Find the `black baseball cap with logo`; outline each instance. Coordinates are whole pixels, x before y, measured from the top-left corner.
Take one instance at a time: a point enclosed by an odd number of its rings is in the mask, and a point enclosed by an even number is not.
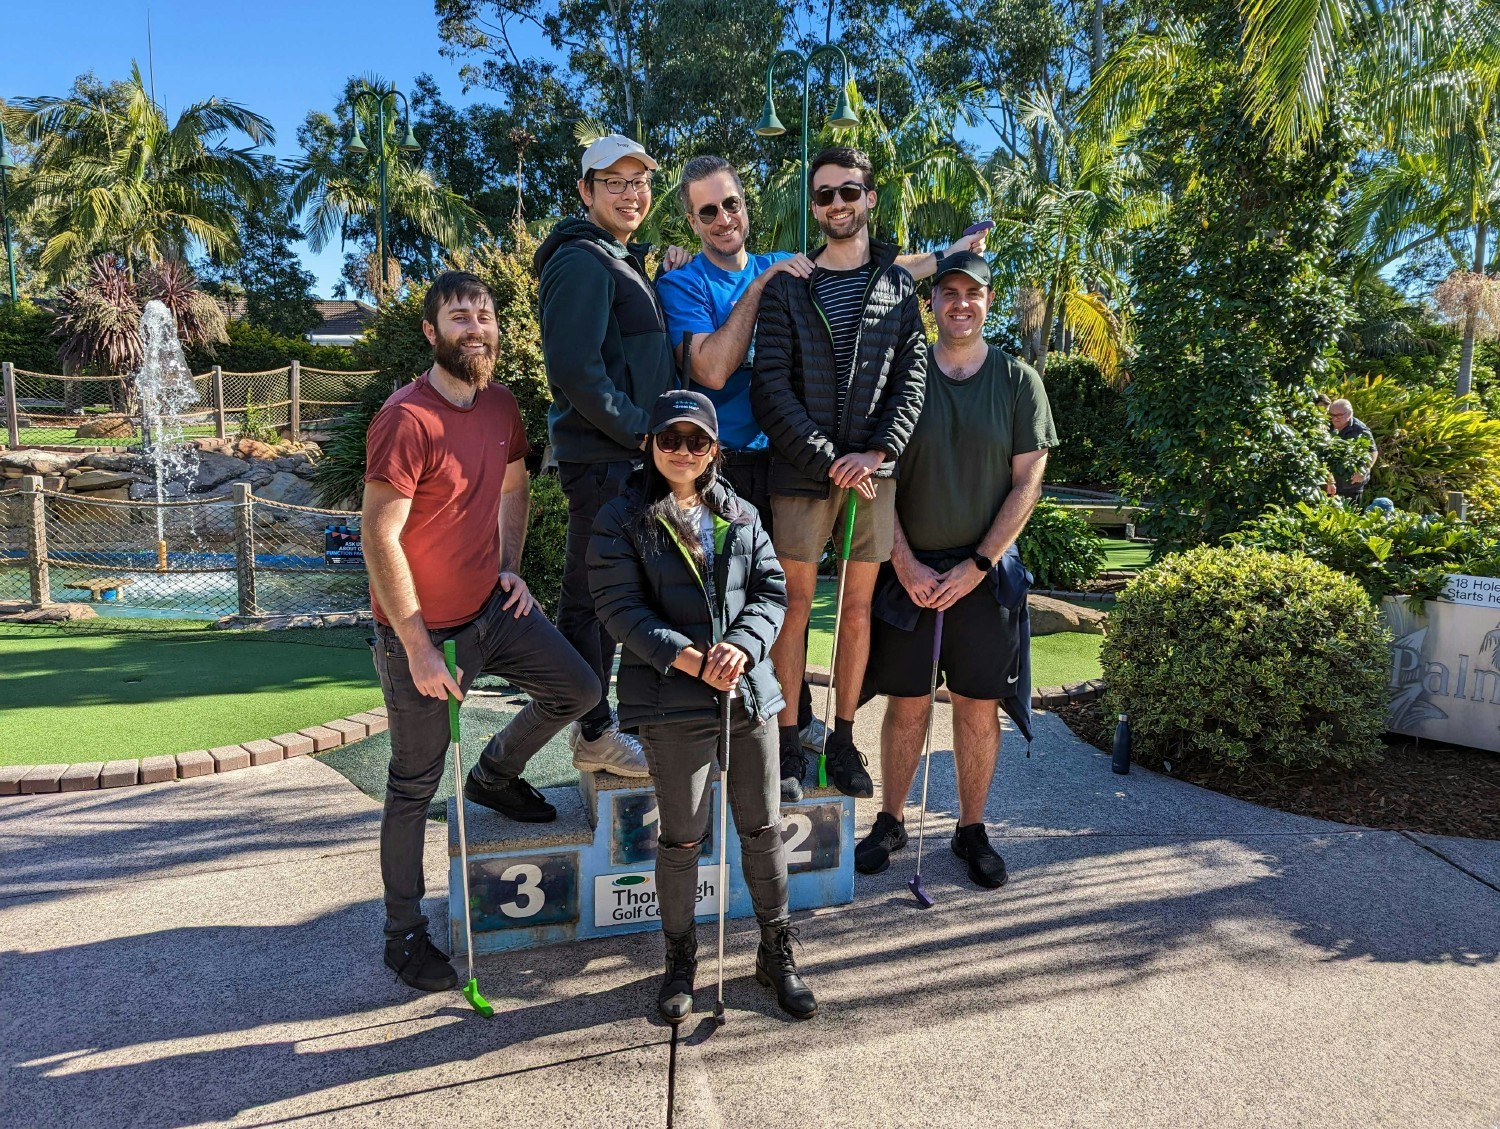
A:
[[[939,260],[936,266],[934,285],[940,283],[945,275],[957,271],[986,287],[991,286],[991,275],[989,266],[983,257],[971,251],[958,251]]]
[[[696,426],[717,442],[719,436],[716,410],[711,400],[705,394],[685,389],[664,392],[654,403],[650,417],[649,430],[654,435],[664,431],[673,424],[686,421]]]

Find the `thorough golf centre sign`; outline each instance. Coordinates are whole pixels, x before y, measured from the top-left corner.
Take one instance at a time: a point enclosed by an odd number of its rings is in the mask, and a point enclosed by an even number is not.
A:
[[[1427,600],[1421,614],[1413,613],[1407,598],[1385,600],[1381,609],[1393,633],[1388,727],[1395,732],[1500,752],[1500,580],[1478,577],[1450,576],[1446,599]]]

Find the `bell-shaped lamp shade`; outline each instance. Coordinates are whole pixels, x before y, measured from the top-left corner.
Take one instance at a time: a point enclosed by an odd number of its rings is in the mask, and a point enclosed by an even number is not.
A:
[[[348,147],[348,152],[356,156],[363,156],[368,153],[368,149],[364,141],[356,122],[353,137]]]
[[[10,158],[2,143],[0,143],[0,170],[9,171],[13,171],[18,167],[14,161]]]
[[[833,116],[829,120],[829,125],[836,129],[849,129],[858,126],[859,120],[849,97],[849,86],[841,89],[839,100]]]
[[[756,130],[758,135],[764,137],[775,137],[783,134],[787,131],[776,113],[770,92],[768,90],[762,116]]]
[[[409,153],[420,151],[420,145],[408,121],[405,136],[399,148],[403,151]]]

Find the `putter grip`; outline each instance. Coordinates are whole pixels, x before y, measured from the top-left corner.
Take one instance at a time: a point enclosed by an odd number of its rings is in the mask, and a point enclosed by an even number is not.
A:
[[[457,698],[448,696],[448,711],[450,731],[450,741],[455,742],[460,741],[459,720],[458,714],[459,708],[459,703]],[[443,643],[443,652],[448,672],[456,682],[458,678],[456,659],[456,642],[450,638]]]
[[[852,540],[857,508],[857,491],[851,487],[848,494],[848,502],[845,515],[841,552],[841,560],[848,561],[851,552]]]
[[[933,638],[932,661],[934,668],[939,661],[941,648],[944,615],[944,611],[940,610],[936,613]]]

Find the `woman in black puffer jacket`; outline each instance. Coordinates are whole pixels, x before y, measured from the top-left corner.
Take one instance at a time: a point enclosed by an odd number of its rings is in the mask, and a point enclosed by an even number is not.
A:
[[[691,1014],[697,948],[694,921],[700,848],[710,826],[709,769],[717,762],[721,693],[731,693],[731,762],[728,793],[741,841],[743,868],[761,930],[756,979],[775,990],[782,1009],[800,1019],[816,1012],[815,998],[798,975],[791,950],[786,865],[780,829],[778,739],[774,720],[784,701],[768,655],[787,607],[784,575],[757,514],[718,477],[718,427],[713,404],[699,392],[677,391],[664,394],[654,405],[645,469],[597,516],[588,555],[590,586],[600,621],[624,648],[618,681],[619,723],[638,727],[657,794],[660,832],[656,868],[657,899],[666,940],[666,972],[657,1003],[666,1022],[680,1024]]]

